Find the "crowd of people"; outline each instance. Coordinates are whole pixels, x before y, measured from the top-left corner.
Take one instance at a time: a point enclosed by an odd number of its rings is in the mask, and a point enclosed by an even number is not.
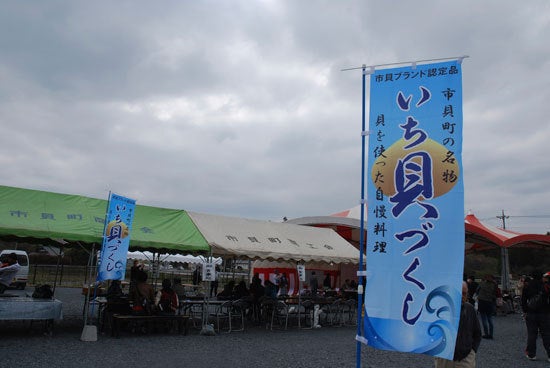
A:
[[[107,313],[116,313],[142,315],[177,315],[180,303],[189,298],[189,289],[191,285],[183,285],[179,277],[163,280],[161,289],[157,291],[148,278],[148,272],[140,262],[135,260],[130,270],[130,280],[128,293],[123,293],[120,281],[116,280],[110,281],[106,295],[108,302]],[[198,295],[203,297],[207,296],[216,298],[218,300],[244,300],[248,306],[246,310],[247,316],[252,320],[260,323],[262,316],[261,302],[267,299],[275,300],[281,297],[288,297],[288,293],[297,293],[296,285],[291,284],[287,273],[276,270],[273,279],[260,277],[259,273],[254,274],[249,284],[244,280],[228,280],[222,284],[222,290],[217,292],[219,268],[216,268],[216,282],[211,281],[207,288],[203,289],[200,267],[196,267],[192,276],[192,282],[196,286],[195,290],[204,290],[204,294]],[[326,272],[321,287],[317,281],[315,272],[311,271],[308,281],[302,284],[302,288],[297,287],[309,295],[319,294],[333,287],[333,280],[330,273]],[[348,291],[354,291],[357,286],[354,280],[346,279],[340,289],[342,293]]]
[[[550,363],[550,302],[549,298],[550,292],[550,272],[543,274],[539,271],[533,273],[532,278],[525,278],[522,288],[521,303],[527,330],[527,341],[525,351],[527,359],[532,360],[536,360],[536,343],[538,335],[541,334],[543,345],[547,354],[548,360]]]
[[[527,333],[527,338],[525,350],[525,355],[528,360],[536,360],[537,338],[541,336],[547,359],[550,363],[550,272],[545,273],[535,270],[531,277],[523,275],[518,281],[513,291],[506,290],[502,292],[493,276],[489,274],[484,276],[480,283],[476,282],[473,276],[467,277],[464,283],[462,309],[454,360],[452,361],[436,359],[436,368],[462,367],[471,368],[475,367],[475,357],[481,338],[494,339],[495,334],[493,320],[499,308],[504,314],[513,313],[520,307],[525,322]],[[463,315],[467,303],[467,313],[471,315],[471,310],[477,311],[476,319],[472,322],[470,317]],[[458,354],[462,349],[464,353],[468,346],[473,355]],[[463,324],[463,318],[469,322]],[[483,330],[483,335],[481,335],[481,325]],[[519,300],[519,305],[515,305]]]
[[[528,360],[536,360],[537,338],[541,336],[544,349],[550,363],[550,272],[544,273],[535,270],[531,277],[523,275],[512,292],[506,291],[503,294],[493,276],[487,273],[478,284],[473,276],[466,277],[463,285],[461,315],[453,361],[438,358],[434,359],[436,368],[462,367],[475,368],[475,358],[481,339],[495,339],[493,319],[499,308],[506,313],[514,313],[517,308],[514,304],[519,300],[527,332],[525,355]],[[160,290],[156,292],[152,284],[148,282],[148,274],[142,265],[136,260],[130,270],[130,282],[128,295],[123,293],[120,280],[112,280],[105,295],[113,306],[125,304],[128,313],[170,315],[176,313],[181,299],[185,297],[186,291],[182,284],[180,278],[164,279]],[[263,297],[274,298],[287,295],[289,291],[289,279],[286,273],[275,270],[274,282],[267,278],[262,282],[259,273],[255,273],[249,285],[243,279],[238,282],[231,280],[224,284],[222,292],[217,292],[219,268],[216,268],[216,282],[211,282],[210,296],[216,296],[218,300],[230,300],[247,299],[252,306],[250,310],[255,320],[259,318],[259,304]],[[20,268],[15,254],[9,254],[0,265],[0,295],[7,289]],[[308,294],[318,294],[319,284],[315,271],[311,271],[308,283],[303,285]],[[355,290],[357,286],[356,281],[347,279],[338,290],[342,293]],[[327,271],[322,282],[322,287],[327,290],[333,287],[331,276]],[[198,285],[201,281],[198,267],[193,274],[193,284]]]
[[[162,288],[155,292],[154,286],[148,282],[148,274],[144,269],[143,265],[135,261],[130,271],[130,283],[128,295],[128,301],[132,309],[132,313],[137,314],[147,314],[172,315],[177,312],[179,305],[179,297],[177,292],[182,287],[180,279],[175,279],[173,284],[169,278],[162,281]],[[114,281],[110,283],[113,285]]]
[[[550,362],[550,272],[544,274],[536,270],[531,277],[523,276],[515,286],[515,290],[502,292],[493,276],[488,273],[478,283],[474,276],[467,277],[463,283],[461,313],[454,358],[452,361],[436,358],[435,363],[436,368],[462,367],[475,368],[475,358],[481,339],[494,339],[499,334],[494,329],[493,319],[499,309],[504,313],[514,313],[519,307],[526,325],[527,335],[525,355],[528,360],[536,360],[537,337],[541,335],[544,348]],[[251,316],[258,321],[260,310],[260,301],[264,298],[275,298],[289,294],[290,284],[287,273],[275,271],[275,278],[262,280],[259,273],[255,273],[249,285],[243,280],[230,280],[224,284],[223,289],[217,294],[214,289],[210,288],[210,296],[214,296],[219,300],[230,300],[247,299],[252,307],[250,310]],[[177,277],[173,283],[167,279],[163,281],[161,290],[155,294],[153,286],[147,283],[147,274],[138,264],[131,270],[130,297],[138,311],[153,308],[158,313],[175,313],[178,307],[178,300],[185,296],[185,289]],[[308,281],[302,285],[308,294],[319,293],[320,288],[331,289],[334,285],[330,274],[326,272],[321,285],[317,279],[316,273],[312,270]],[[339,289],[340,293],[357,290],[357,283],[353,280],[346,279]]]

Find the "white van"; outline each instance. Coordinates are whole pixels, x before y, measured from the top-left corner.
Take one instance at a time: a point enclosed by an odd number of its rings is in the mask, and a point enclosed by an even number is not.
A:
[[[4,259],[7,254],[14,253],[17,255],[18,262],[21,267],[16,276],[12,282],[11,287],[15,287],[22,290],[25,289],[26,285],[28,281],[29,267],[29,260],[28,255],[25,251],[19,250],[2,250],[0,253],[0,260],[4,260]]]

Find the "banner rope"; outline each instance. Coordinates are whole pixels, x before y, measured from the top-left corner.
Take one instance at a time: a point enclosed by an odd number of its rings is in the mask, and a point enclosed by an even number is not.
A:
[[[467,55],[463,55],[461,56],[438,58],[428,59],[412,61],[407,61],[390,63],[370,65],[363,64],[362,66],[358,67],[354,67],[341,69],[341,71],[348,71],[362,69],[366,69],[366,73],[371,74],[376,68],[393,66],[400,65],[410,64],[414,69],[418,63],[428,63],[436,61],[453,60],[455,59],[462,63],[463,59],[470,57]]]

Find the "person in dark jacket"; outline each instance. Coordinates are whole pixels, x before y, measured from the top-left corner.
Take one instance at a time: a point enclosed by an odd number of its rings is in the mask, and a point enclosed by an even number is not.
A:
[[[224,286],[223,290],[221,292],[217,294],[217,299],[220,300],[230,300],[234,299],[235,280],[229,280]]]
[[[468,302],[469,296],[467,283],[463,281],[462,292],[462,299],[460,317],[455,347],[454,356],[452,361],[437,357],[435,359],[435,368],[475,368],[476,364],[476,354],[480,345],[481,339],[481,327],[474,306]]]
[[[527,329],[527,345],[525,351],[526,358],[530,360],[536,360],[536,351],[537,339],[539,332],[542,338],[543,344],[547,354],[548,360],[550,362],[550,305],[548,300],[550,292],[550,273],[546,273],[543,280],[542,272],[536,270],[530,282],[525,287],[522,294],[522,308],[525,315],[525,321]],[[537,294],[541,294],[543,301],[542,305],[535,307],[530,305],[529,301],[534,298]]]
[[[323,281],[323,288],[327,289],[331,289],[331,278],[330,273],[327,272]]]
[[[272,282],[268,279],[266,281],[265,279],[264,286],[265,296],[275,299],[277,298],[277,286]]]
[[[107,291],[106,295],[105,295],[108,301],[120,299],[120,298],[124,297],[124,294],[122,289],[121,282],[120,280],[112,280]]]
[[[265,289],[262,285],[261,279],[259,277],[259,273],[255,273],[249,288],[250,293],[252,296],[252,311],[255,322],[260,323],[260,300],[265,294]]]
[[[487,274],[479,285],[477,290],[478,300],[478,311],[480,315],[482,323],[484,334],[482,337],[488,339],[493,339],[493,333],[494,327],[493,320],[493,316],[496,312],[496,303],[498,292],[498,286],[491,274]]]
[[[310,291],[311,289],[311,293],[314,297],[317,293],[318,289],[318,282],[315,271],[312,271],[309,283]]]
[[[475,305],[475,300],[474,296],[476,295],[479,284],[475,281],[475,277],[473,276],[469,276],[466,281],[467,281],[468,287],[469,300],[468,300],[470,304]]]
[[[233,295],[233,299],[239,299],[247,297],[251,294],[250,293],[248,289],[244,280],[241,280],[234,288]]]

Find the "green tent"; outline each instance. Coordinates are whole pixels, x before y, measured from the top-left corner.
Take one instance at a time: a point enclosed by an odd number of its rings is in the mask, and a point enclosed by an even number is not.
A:
[[[28,240],[62,240],[69,243],[76,242],[101,244],[108,201],[75,195],[70,195],[4,186],[0,186],[0,237],[6,239],[18,238]],[[149,250],[157,252],[198,253],[207,253],[210,246],[185,211],[136,205],[130,240],[130,249],[135,250]]]

